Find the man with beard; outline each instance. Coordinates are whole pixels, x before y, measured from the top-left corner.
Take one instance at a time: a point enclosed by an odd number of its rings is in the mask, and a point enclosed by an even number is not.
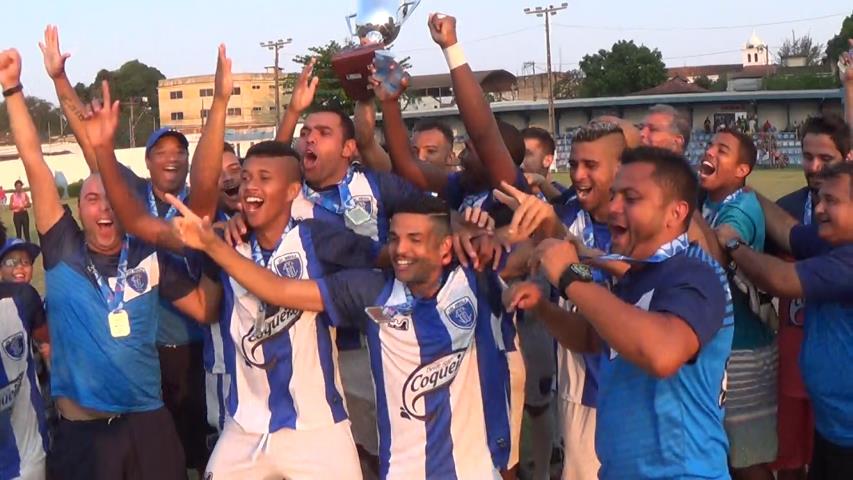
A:
[[[183,451],[171,419],[161,400],[160,377],[155,340],[157,323],[153,314],[161,293],[198,319],[205,316],[196,306],[196,286],[181,273],[183,269],[158,256],[153,248],[126,236],[116,222],[97,174],[84,180],[78,204],[82,230],[74,220],[69,209],[62,206],[51,173],[43,158],[36,130],[27,111],[20,83],[21,60],[16,50],[0,52],[0,84],[4,86],[15,141],[33,191],[36,225],[42,243],[47,289],[47,309],[52,345],[51,391],[61,416],[47,464],[50,475],[58,478],[103,479],[130,478],[185,479]],[[83,132],[96,150],[103,140],[96,130]],[[105,83],[105,101],[110,99]]]
[[[793,217],[772,226],[768,231],[779,248],[794,255],[796,262],[791,262],[757,252],[746,246],[736,230],[725,226],[717,230],[717,237],[742,272],[761,289],[783,298],[803,298],[805,306],[804,338],[800,355],[800,365],[804,382],[814,410],[815,419],[814,452],[809,467],[809,479],[845,479],[853,477],[853,377],[841,371],[853,361],[853,309],[851,305],[853,269],[853,164],[841,162],[825,168],[815,178],[820,185],[812,225],[799,225]]]
[[[805,478],[805,467],[812,458],[814,421],[812,411],[798,362],[804,335],[803,322],[806,307],[801,299],[780,298],[779,309],[780,320],[778,337],[779,351],[778,428],[779,446],[776,460],[773,465],[780,480],[793,480]],[[825,168],[842,162],[850,151],[849,127],[841,118],[834,116],[810,117],[802,127],[803,169],[807,185],[780,198],[776,203],[788,214],[804,225],[812,224],[817,203],[819,186],[819,174]],[[767,209],[768,225],[775,209]],[[774,248],[773,252],[785,256],[784,252]],[[774,241],[767,247],[775,247]],[[762,204],[769,203],[762,198]]]
[[[776,422],[778,352],[772,330],[762,320],[752,306],[750,296],[754,293],[754,287],[741,280],[735,272],[730,272],[735,324],[731,357],[727,371],[738,382],[732,382],[727,393],[725,426],[730,445],[729,461],[736,479],[762,479],[773,478],[768,464],[775,459],[777,447]],[[702,219],[695,220],[705,230],[710,252],[722,264],[728,264],[729,260],[707,227],[716,228],[726,224],[737,230],[741,238],[757,251],[763,251],[765,242],[765,218],[755,193],[744,190],[746,179],[755,165],[756,149],[751,138],[737,131],[723,129],[715,135],[701,163],[699,170],[700,185],[707,193],[707,198],[702,207]]]
[[[507,455],[509,428],[505,413],[507,397],[506,360],[496,343],[502,336],[493,330],[493,321],[504,316],[495,274],[480,276],[472,270],[453,264],[449,209],[443,201],[432,197],[415,198],[398,207],[391,220],[389,248],[394,274],[370,270],[348,270],[313,281],[307,278],[248,274],[249,265],[214,234],[208,223],[189,213],[174,221],[185,244],[207,251],[226,271],[243,272],[238,281],[255,292],[265,303],[327,315],[333,325],[358,325],[367,335],[377,401],[381,479],[435,478],[499,478],[492,457],[492,449]]]
[[[533,189],[545,199],[549,201],[554,201],[567,191],[567,188],[551,178],[551,167],[554,163],[556,150],[554,139],[546,130],[538,127],[530,127],[521,131],[525,146],[525,155],[522,166],[526,179]]]
[[[643,147],[625,152],[613,185],[608,214],[613,254],[602,258],[629,262],[630,268],[611,291],[595,282],[591,269],[580,263],[574,243],[550,239],[539,244],[533,260],[561,294],[576,306],[576,312],[565,311],[542,297],[539,289],[529,284],[519,284],[504,296],[508,308],[535,309],[543,319],[559,319],[550,326],[561,343],[578,352],[598,352],[602,355],[596,426],[596,451],[601,462],[599,479],[679,478],[728,478],[726,437],[723,427],[723,401],[725,394],[725,363],[730,351],[732,330],[731,298],[723,269],[698,246],[688,244],[686,230],[696,203],[697,179],[683,158],[665,150]]]
[[[458,163],[454,149],[454,135],[452,130],[446,123],[436,120],[420,120],[414,125],[412,132],[411,147],[417,159],[430,164],[449,173],[458,168]]]

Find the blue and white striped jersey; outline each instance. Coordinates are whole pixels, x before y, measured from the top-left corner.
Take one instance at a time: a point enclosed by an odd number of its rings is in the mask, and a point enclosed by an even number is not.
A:
[[[599,374],[601,355],[597,353],[575,353],[557,344],[557,356],[558,360],[557,381],[559,395],[566,400],[589,407],[596,407],[599,387]],[[576,197],[563,204],[556,206],[556,212],[571,233],[579,238],[583,239],[587,247],[601,250],[609,254],[610,246],[610,233],[607,225],[593,221],[590,215],[584,213]],[[595,281],[606,285],[610,278],[596,269]],[[565,308],[572,308],[572,303],[560,298],[559,302]]]
[[[374,271],[345,271],[319,280],[325,308],[334,324],[357,324],[366,332],[376,395],[379,436],[380,475],[384,479],[489,479],[498,475],[496,465],[505,465],[510,446],[508,393],[509,383],[501,323],[505,321],[497,279],[484,279],[471,270],[457,267],[446,270],[442,287],[434,298],[423,299],[412,297],[407,288],[391,274]]]
[[[345,420],[347,416],[337,365],[337,351],[334,343],[335,333],[325,314],[289,309],[263,303],[253,294],[222,272],[224,294],[219,327],[224,335],[223,352],[226,372],[232,377],[228,400],[228,412],[244,430],[256,433],[268,433],[284,428],[301,430],[324,427]],[[357,235],[339,225],[315,220],[304,220],[282,235],[281,243],[273,251],[260,251],[268,269],[279,276],[297,279],[319,278],[342,268],[365,268],[373,265],[378,251],[374,242],[368,238]],[[239,254],[253,259],[253,241],[236,247]]]
[[[27,284],[0,283],[0,480],[18,478],[27,467],[44,460],[48,440],[45,423],[44,407],[36,376],[30,341],[33,329],[45,323],[45,317],[41,299],[33,287]]]

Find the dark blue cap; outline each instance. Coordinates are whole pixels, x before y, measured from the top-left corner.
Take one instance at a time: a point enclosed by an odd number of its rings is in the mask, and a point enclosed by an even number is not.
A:
[[[145,154],[147,158],[150,151],[161,138],[168,136],[172,136],[178,139],[185,149],[189,147],[187,138],[180,132],[172,128],[164,127],[152,133],[147,140]]]
[[[13,250],[25,250],[30,256],[33,262],[39,255],[41,250],[38,245],[16,238],[9,238],[0,248],[0,260]]]

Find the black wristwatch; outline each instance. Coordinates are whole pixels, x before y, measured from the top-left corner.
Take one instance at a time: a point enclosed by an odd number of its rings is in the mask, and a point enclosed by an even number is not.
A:
[[[725,247],[726,254],[730,254],[741,246],[747,244],[739,238],[732,238],[726,242]]]
[[[566,291],[570,284],[576,281],[588,283],[593,281],[593,276],[590,267],[581,263],[573,263],[568,266],[559,277],[558,286],[560,295],[567,300]]]

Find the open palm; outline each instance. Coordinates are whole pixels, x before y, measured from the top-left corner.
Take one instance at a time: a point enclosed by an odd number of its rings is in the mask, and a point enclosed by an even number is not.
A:
[[[53,25],[49,25],[45,28],[44,35],[44,41],[39,43],[39,47],[43,54],[45,67],[48,74],[51,78],[55,79],[62,76],[65,72],[65,62],[71,55],[67,53],[61,53],[59,43],[59,39],[58,28]]]

